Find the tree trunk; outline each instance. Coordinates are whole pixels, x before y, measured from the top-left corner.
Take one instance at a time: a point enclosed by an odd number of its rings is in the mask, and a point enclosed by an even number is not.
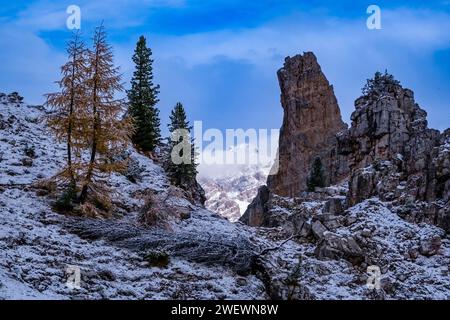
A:
[[[98,51],[96,57],[94,77],[93,98],[93,111],[94,119],[92,139],[92,144],[91,155],[88,169],[85,181],[79,199],[80,203],[85,203],[86,199],[87,200],[89,185],[92,179],[94,169],[97,150],[98,137],[97,135],[100,125],[100,116],[97,109],[98,97],[98,86],[97,82],[98,62]]]
[[[75,52],[74,54],[72,70],[71,89],[71,99],[69,109],[69,120],[67,132],[67,148],[68,164],[68,168],[70,177],[70,181],[72,185],[75,185],[75,178],[72,165],[72,154],[71,150],[72,146],[72,138],[73,118],[74,97],[75,93],[74,89],[75,79],[74,81],[75,75],[75,65],[77,57]]]

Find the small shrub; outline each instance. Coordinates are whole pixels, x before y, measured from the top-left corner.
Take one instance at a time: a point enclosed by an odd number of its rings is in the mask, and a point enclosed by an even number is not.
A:
[[[169,265],[170,261],[170,257],[169,257],[168,253],[159,251],[149,251],[151,252],[147,252],[144,256],[144,260],[148,262],[152,267],[165,268]]]
[[[37,195],[40,196],[46,196],[50,194],[54,194],[56,192],[57,186],[55,181],[51,179],[43,179],[38,181],[33,185],[37,190]]]
[[[77,193],[76,188],[74,184],[69,184],[69,185],[66,190],[62,193],[61,197],[54,203],[53,208],[55,211],[60,212],[67,212],[72,211],[74,207],[73,204],[77,197]]]
[[[25,149],[24,147],[24,152],[26,156],[33,159],[36,158],[36,154],[34,146],[30,146],[26,145]]]
[[[19,92],[13,92],[8,95],[8,99],[10,103],[23,103],[24,98],[17,93]]]
[[[108,195],[101,194],[97,192],[91,192],[86,202],[75,208],[77,212],[75,213],[83,217],[94,218],[111,218],[113,214],[114,205],[112,204],[111,200]]]
[[[379,159],[375,159],[372,165],[372,167],[373,167],[375,171],[381,171],[381,163]]]
[[[292,300],[294,299],[300,285],[299,281],[300,281],[301,276],[302,272],[302,261],[300,257],[298,261],[298,262],[294,267],[292,271],[283,281],[283,283],[287,286],[288,290],[287,297],[288,300]]]
[[[32,167],[33,165],[33,160],[30,158],[23,158],[22,161],[21,160],[23,166],[28,167]]]

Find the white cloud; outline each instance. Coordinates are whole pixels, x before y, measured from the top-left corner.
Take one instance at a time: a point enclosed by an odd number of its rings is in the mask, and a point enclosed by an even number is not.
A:
[[[97,25],[104,20],[108,20],[108,27],[121,28],[136,26],[143,24],[148,14],[153,10],[159,8],[182,8],[186,4],[185,0],[105,0],[99,1],[81,0],[73,1],[73,3],[58,1],[41,0],[33,3],[20,13],[18,19],[12,23],[18,26],[29,28],[38,31],[61,30],[65,28],[67,16],[66,10],[68,6],[73,4],[80,7],[82,15],[82,24],[92,24]]]
[[[3,63],[0,66],[0,85],[2,90],[9,92],[14,91],[18,91],[22,94],[26,92],[25,98],[31,103],[42,103],[43,99],[43,94],[53,90],[55,81],[59,75],[59,68],[65,60],[64,54],[55,51],[44,41],[33,33],[22,29],[12,28],[4,28],[0,30],[0,59]]]
[[[307,14],[297,13],[288,18],[271,22],[259,28],[235,30],[224,30],[179,36],[169,36],[159,37],[157,41],[162,52],[171,55],[183,54],[183,59],[190,65],[212,63],[216,57],[223,56],[232,59],[239,59],[248,60],[256,64],[271,61],[275,55],[285,55],[297,53],[302,49],[341,55],[350,51],[361,51],[361,47],[367,51],[375,49],[383,50],[392,45],[396,48],[415,50],[419,49],[428,52],[443,48],[448,48],[450,43],[450,15],[446,13],[400,9],[382,11],[383,25],[383,30],[367,30],[364,15],[360,19],[350,20],[338,19],[334,17],[312,17]]]
[[[353,108],[353,101],[359,93],[365,79],[372,75],[374,71],[388,69],[416,91],[416,97],[426,97],[432,125],[442,128],[448,120],[449,111],[441,103],[450,99],[450,88],[448,83],[439,83],[441,92],[434,90],[440,70],[433,65],[432,56],[436,51],[450,49],[450,14],[433,11],[406,9],[382,10],[382,30],[369,31],[366,27],[365,12],[358,19],[342,19],[324,14],[293,13],[288,17],[283,17],[254,28],[215,31],[178,36],[170,35],[154,35],[141,31],[148,36],[155,55],[156,63],[161,68],[155,70],[157,76],[171,86],[170,103],[183,95],[196,102],[191,105],[201,105],[201,95],[210,94],[207,83],[198,86],[190,73],[197,66],[208,68],[216,65],[224,59],[242,61],[254,67],[254,72],[258,77],[274,80],[260,82],[260,91],[267,91],[269,86],[276,86],[276,70],[282,65],[284,57],[308,51],[315,51],[326,75],[334,86],[345,119],[348,120]],[[43,93],[58,76],[58,69],[64,58],[64,52],[51,47],[38,36],[38,31],[57,30],[65,26],[66,14],[60,3],[41,1],[21,13],[18,20],[3,26],[0,40],[2,61],[8,61],[0,66],[0,73],[10,75],[0,79],[2,87],[23,90],[35,100]],[[108,26],[115,30],[140,24],[145,13],[135,9],[139,1],[84,1],[79,1],[84,19],[96,23],[103,17],[109,17]],[[116,54],[116,60],[126,75],[130,76],[132,67],[130,59],[135,45],[134,41],[113,43]],[[144,7],[150,10],[161,7],[179,8],[186,5],[184,0],[145,1]],[[242,91],[251,91],[251,83],[242,83]],[[279,105],[268,105],[265,110],[272,109],[281,112]],[[426,82],[421,78],[425,72],[427,76]],[[264,106],[267,100],[256,102]],[[223,79],[224,87],[230,79]],[[187,78],[191,83],[184,83]],[[204,112],[209,112],[204,105]]]
[[[341,19],[330,16],[313,16],[306,13],[294,13],[289,17],[276,20],[259,27],[236,30],[224,30],[178,36],[153,36],[152,41],[160,59],[177,61],[185,64],[188,69],[200,65],[213,65],[222,58],[244,61],[255,66],[259,73],[276,78],[275,72],[282,64],[283,58],[307,51],[315,52],[329,80],[334,86],[343,114],[344,120],[348,121],[353,110],[353,101],[357,98],[366,79],[377,70],[388,69],[407,85],[416,91],[418,97],[427,97],[444,93],[445,96],[427,101],[432,125],[441,129],[445,126],[441,116],[435,111],[445,109],[441,102],[449,99],[449,84],[441,84],[448,90],[434,91],[436,86],[431,84],[441,76],[435,73],[424,83],[417,73],[429,69],[434,64],[433,55],[436,51],[450,49],[450,14],[426,10],[398,9],[382,11],[382,30],[367,30],[364,11],[359,19]]]

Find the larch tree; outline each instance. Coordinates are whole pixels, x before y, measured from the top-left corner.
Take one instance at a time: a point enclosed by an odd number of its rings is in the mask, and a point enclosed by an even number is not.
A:
[[[147,45],[145,36],[141,36],[136,46],[135,52],[133,56],[133,61],[135,65],[135,70],[131,82],[131,90],[127,91],[129,101],[128,112],[130,116],[134,119],[135,131],[132,137],[133,143],[139,148],[144,151],[153,151],[160,143],[161,138],[159,112],[156,105],[159,101],[157,97],[159,90],[159,85],[153,85],[153,68],[152,51]]]
[[[67,45],[68,62],[61,67],[61,71],[62,79],[57,83],[61,91],[54,93],[46,94],[46,104],[52,109],[52,113],[48,116],[47,121],[49,127],[54,133],[58,141],[66,143],[67,163],[64,169],[56,176],[66,190],[60,200],[60,205],[66,207],[70,207],[72,202],[76,197],[78,177],[80,173],[81,161],[80,157],[83,149],[87,147],[88,143],[83,134],[87,127],[86,123],[87,117],[87,104],[88,88],[86,83],[88,76],[88,52],[78,32],[73,34],[73,37]]]
[[[170,116],[170,124],[168,125],[171,136],[169,157],[167,167],[168,174],[174,184],[182,188],[191,185],[196,178],[198,172],[197,169],[196,158],[197,154],[195,148],[193,139],[191,136],[191,132],[192,128],[188,122],[184,108],[181,103],[177,103]]]
[[[89,76],[87,83],[90,90],[89,101],[89,110],[90,116],[89,125],[91,129],[83,132],[91,142],[89,161],[86,166],[79,200],[81,204],[87,206],[88,211],[95,211],[94,207],[87,204],[93,204],[101,209],[108,209],[110,201],[104,178],[112,172],[123,168],[124,163],[117,160],[117,156],[125,149],[133,130],[132,122],[129,118],[119,119],[125,113],[125,104],[123,100],[116,100],[116,95],[124,90],[121,81],[121,75],[118,68],[114,66],[112,49],[106,41],[106,33],[104,27],[100,26],[95,30],[93,50],[89,52],[88,63]]]

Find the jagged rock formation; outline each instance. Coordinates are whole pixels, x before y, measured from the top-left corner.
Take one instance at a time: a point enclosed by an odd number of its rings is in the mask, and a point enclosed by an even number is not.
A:
[[[417,105],[412,91],[404,88],[391,75],[378,73],[365,87],[363,96],[356,100],[350,129],[336,132],[334,137],[329,138],[327,130],[311,129],[306,125],[301,133],[295,126],[299,118],[306,119],[305,108],[297,107],[303,102],[307,105],[322,107],[325,101],[336,101],[330,97],[332,87],[327,92],[322,85],[327,83],[318,66],[315,58],[311,53],[296,57],[294,61],[288,58],[285,67],[279,71],[285,115],[280,142],[280,170],[277,175],[269,177],[268,182],[270,196],[260,193],[249,208],[241,221],[255,226],[267,226],[264,221],[270,221],[267,215],[267,202],[271,195],[278,194],[293,197],[301,197],[291,186],[306,185],[307,175],[304,164],[318,155],[325,159],[327,176],[342,179],[347,175],[349,186],[346,205],[352,206],[372,197],[378,197],[383,201],[390,201],[396,213],[405,219],[414,223],[425,222],[438,225],[448,232],[450,228],[450,160],[449,143],[450,129],[443,133],[427,127],[426,112]],[[318,151],[305,145],[305,141],[315,141],[320,131],[329,143],[318,145]],[[322,124],[314,123],[319,119],[310,119],[315,128],[329,128],[329,118],[325,116]],[[336,163],[349,167],[330,172],[330,167],[341,168]],[[288,75],[292,76],[299,81],[294,83]],[[329,157],[324,157],[322,152],[328,153]],[[339,107],[332,103],[332,109]],[[304,70],[299,74],[294,71]]]
[[[268,222],[264,220],[268,217],[267,212],[267,203],[270,198],[270,191],[267,186],[263,186],[258,189],[257,195],[249,206],[244,214],[240,219],[241,222],[247,225],[252,226],[269,226]]]
[[[435,261],[442,272],[429,276],[436,279],[441,274],[448,278],[450,259],[450,243],[448,239],[450,228],[450,129],[441,134],[436,130],[427,128],[426,113],[415,103],[413,91],[403,88],[391,75],[378,73],[365,89],[363,96],[356,101],[350,129],[338,133],[334,150],[347,160],[350,172],[340,185],[319,189],[311,193],[305,192],[292,197],[281,197],[267,188],[261,188],[258,195],[240,221],[252,226],[276,229],[280,238],[292,237],[304,247],[310,248],[307,254],[321,261],[345,261],[356,270],[366,270],[370,266],[376,266],[382,272],[381,290],[370,293],[370,298],[380,299],[403,296],[402,290],[408,287],[413,291],[430,290],[429,282],[417,274],[424,264]],[[449,298],[450,282],[443,285],[442,297]],[[354,276],[355,285],[367,282],[367,276]],[[288,139],[302,141],[303,137],[294,135]],[[293,180],[286,171],[285,178],[288,183]],[[307,285],[302,289],[302,293],[311,293]],[[292,158],[302,158],[292,154]]]
[[[308,52],[301,55],[286,58],[284,67],[277,72],[281,90],[281,103],[284,110],[284,117],[279,139],[279,158],[278,171],[268,177],[268,186],[271,192],[283,196],[296,196],[307,189],[306,179],[310,173],[312,164],[316,157],[320,157],[324,166],[327,185],[335,183],[347,173],[347,165],[344,157],[339,156],[336,152],[336,134],[347,128],[341,118],[340,111],[333,89],[323,73],[314,53]]]
[[[448,132],[441,135],[439,131],[427,128],[426,112],[415,103],[413,91],[404,88],[388,74],[376,74],[373,87],[355,102],[356,109],[351,118],[352,124],[350,129],[338,137],[341,154],[348,156],[351,172],[349,185],[348,204],[353,205],[375,196],[385,201],[392,201],[394,205],[399,206],[402,215],[412,221],[434,223],[442,226],[448,230],[449,216],[450,155],[447,148]]]

